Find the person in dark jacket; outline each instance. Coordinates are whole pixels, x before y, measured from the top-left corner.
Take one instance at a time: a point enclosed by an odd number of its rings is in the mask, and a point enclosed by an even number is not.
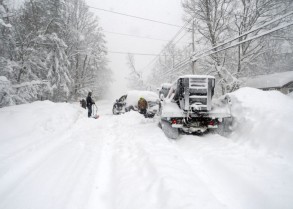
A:
[[[92,96],[92,92],[89,92],[87,98],[86,99],[88,111],[88,117],[91,117],[92,113],[92,105],[95,104],[95,103],[91,97]]]

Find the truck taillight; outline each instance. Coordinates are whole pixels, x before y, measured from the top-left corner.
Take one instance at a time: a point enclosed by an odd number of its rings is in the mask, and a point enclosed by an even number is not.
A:
[[[177,124],[177,120],[176,119],[172,119],[172,124]]]
[[[215,121],[213,120],[211,120],[208,125],[213,126],[215,125]]]

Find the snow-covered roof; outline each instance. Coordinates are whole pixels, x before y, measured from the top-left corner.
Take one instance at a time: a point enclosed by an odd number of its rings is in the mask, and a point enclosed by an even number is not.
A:
[[[161,88],[169,88],[173,85],[170,83],[163,83],[162,85],[161,83]]]
[[[273,88],[282,87],[290,82],[292,82],[293,80],[293,71],[286,71],[288,72],[277,73],[265,75],[261,75],[253,77],[243,79],[243,82],[242,86],[245,87],[251,87],[263,89],[268,88]]]

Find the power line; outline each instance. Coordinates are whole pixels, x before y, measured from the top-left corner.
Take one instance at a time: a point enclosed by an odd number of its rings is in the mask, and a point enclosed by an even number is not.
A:
[[[159,54],[154,54],[142,53],[138,53],[128,52],[114,51],[107,51],[108,53],[119,54],[126,54],[124,55],[131,54],[135,55],[148,56],[156,56]]]
[[[102,32],[112,34],[124,36],[126,36],[142,39],[146,39],[158,41],[167,42],[170,40],[167,40],[155,38],[150,37],[142,36],[135,35],[122,33],[107,31],[103,30]],[[176,42],[176,43],[182,39],[186,34],[177,41]]]
[[[121,15],[129,17],[138,19],[146,21],[154,22],[157,23],[171,26],[176,27],[181,27],[181,26],[173,24],[160,21],[146,18],[137,16],[124,13],[118,12],[113,11],[100,8],[89,6],[89,8],[90,8],[103,11],[106,12],[113,13],[119,15]]]
[[[143,53],[129,52],[115,51],[107,51],[108,53],[119,54],[126,54],[124,55],[130,54],[144,56],[158,56],[158,54],[147,53]],[[168,56],[175,56],[173,55],[165,55]]]
[[[147,39],[151,40],[162,41],[166,42],[169,40],[166,40],[154,38],[147,37],[134,35],[130,34],[127,34],[115,32],[105,31],[105,30],[102,32],[106,33],[118,35],[125,36],[133,37],[143,39]]]
[[[238,39],[251,33],[256,31],[273,23],[284,18],[293,14],[293,12],[290,12],[282,16],[272,20],[260,26],[250,30],[251,31],[248,31],[242,34],[241,35],[231,39],[219,45],[209,49],[202,53],[200,54],[203,54],[209,51],[213,50],[229,43]]]
[[[169,74],[185,66],[191,62],[194,61],[196,61],[204,57],[209,56],[213,54],[218,53],[225,50],[229,49],[244,43],[256,39],[274,32],[290,26],[293,25],[293,21],[290,22],[276,27],[275,27],[270,30],[254,36],[246,39],[242,41],[236,43],[224,48],[218,50],[212,51],[214,52],[206,53],[207,52],[212,50],[208,50],[202,53],[197,55],[197,57],[194,57],[194,55],[184,60],[176,65],[171,69],[165,72],[164,71],[164,75]],[[244,35],[241,35],[241,36],[234,38],[236,39],[231,39],[232,41],[224,43],[226,44],[221,44],[212,48],[213,49],[219,48],[219,47],[238,39],[240,37]],[[287,16],[291,14],[293,14],[293,12],[291,12],[281,17],[269,22],[269,24],[270,24]],[[253,31],[268,25],[268,23],[265,24],[261,26],[256,29],[253,29]],[[247,34],[251,33],[251,31],[249,31],[245,34]]]
[[[216,51],[211,53],[207,55],[203,55],[196,58],[192,58],[193,61],[195,61],[206,56],[208,56],[212,54],[220,52],[234,47],[246,42],[251,41],[253,40],[269,34],[282,29],[286,27],[288,27],[292,25],[293,25],[293,21],[291,22],[290,22],[286,24],[276,27],[270,30],[260,34],[244,40],[240,42],[236,43],[232,45]]]
[[[244,43],[256,39],[274,32],[290,26],[293,25],[293,21],[288,23],[274,28],[270,30],[260,34],[244,40],[240,42],[236,43],[232,45],[219,50],[217,50],[207,54],[205,53],[199,54],[198,57],[191,57],[183,61],[175,66],[174,70],[178,69],[184,66],[190,62],[191,61],[197,61],[197,60],[207,56],[209,56],[216,53],[229,49]],[[215,47],[213,48],[218,48],[220,45]]]
[[[280,20],[293,14],[293,12],[290,12],[283,15],[282,16],[272,20],[262,25],[244,33],[239,36],[233,38],[228,40],[223,43],[209,49],[197,55],[197,57],[201,57],[199,58],[205,57],[207,53],[214,50],[214,52],[208,54],[207,56],[208,56],[215,53],[215,51],[218,52],[220,52],[216,50],[216,49],[222,46],[224,46],[240,38],[256,31],[273,23]],[[183,61],[175,66],[176,69],[178,65],[179,66],[182,67],[181,65],[185,66],[189,61],[190,63],[191,58],[188,58]],[[195,54],[191,55],[194,56],[195,56]],[[223,51],[222,49],[221,51]]]
[[[177,32],[173,37],[167,44],[154,59],[151,60],[142,70],[142,71],[149,66],[155,62],[164,51],[166,49],[170,46],[179,35],[187,26],[193,19],[191,19],[185,23]]]
[[[187,26],[192,20],[191,18],[190,20],[185,23],[174,36],[168,43],[161,51],[159,54],[160,54],[171,45],[174,41],[180,34]]]
[[[182,37],[177,40],[174,44],[175,45],[179,42],[187,35],[188,31],[185,31],[185,32]]]
[[[172,72],[173,71],[175,66],[172,66],[174,67],[169,70],[165,72],[164,71],[164,75],[165,75]],[[185,34],[186,35],[188,31],[186,31],[181,38],[177,40],[174,44],[177,44],[184,36],[185,38]],[[182,50],[186,50],[189,46],[187,46]],[[188,59],[188,63],[191,59],[191,58],[190,56]],[[186,62],[186,59],[181,62],[179,64],[183,62]],[[163,77],[163,74],[162,75]]]
[[[177,25],[164,22],[150,19],[136,16],[123,13],[119,12],[116,12],[100,8],[89,6],[89,8],[90,8],[103,11],[126,16],[143,20],[167,25],[176,27],[180,27],[179,31],[176,34],[168,43],[154,59],[143,68],[144,69],[154,62],[166,48],[170,46],[172,43],[187,25],[190,24],[190,23],[192,19],[191,19],[182,26]],[[134,35],[127,34],[127,35],[135,37]],[[114,35],[114,32],[110,32],[113,33]],[[119,34],[117,33],[116,33],[117,35]],[[122,35],[121,33],[120,35]],[[181,38],[183,38],[182,36]],[[154,38],[153,40],[155,40]]]

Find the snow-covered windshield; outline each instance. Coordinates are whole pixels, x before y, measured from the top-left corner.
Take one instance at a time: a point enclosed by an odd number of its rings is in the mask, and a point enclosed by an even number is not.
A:
[[[145,91],[133,90],[134,91],[130,91],[127,93],[127,97],[126,102],[128,106],[130,105],[137,106],[138,101],[141,97],[145,99],[147,101],[155,102],[159,100],[157,93],[149,91]]]

